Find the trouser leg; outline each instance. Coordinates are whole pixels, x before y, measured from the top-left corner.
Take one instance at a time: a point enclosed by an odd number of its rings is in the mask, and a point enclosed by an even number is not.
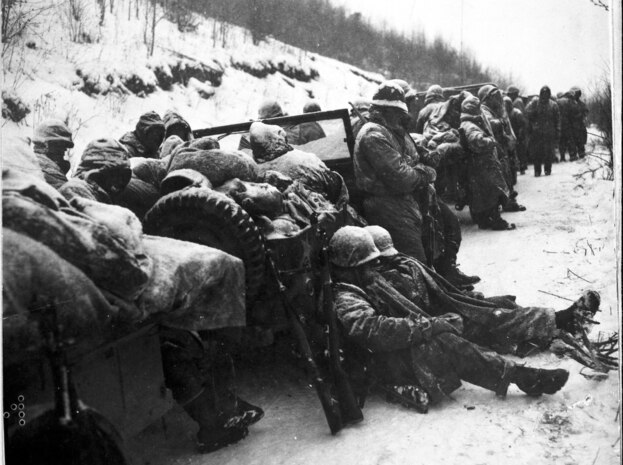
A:
[[[394,245],[397,250],[426,264],[426,255],[422,240],[422,216],[415,198],[411,196],[369,196],[364,201],[364,211],[367,221],[371,224],[375,224],[387,229],[393,239]]]
[[[550,174],[551,172],[554,155],[554,146],[553,141],[548,141],[544,143],[543,152],[543,156],[544,168],[545,174]]]
[[[174,398],[199,425],[203,429],[213,429],[221,426],[224,421],[236,412],[236,400],[234,392],[234,377],[231,359],[216,342],[212,341],[203,342],[190,332],[171,329],[161,329],[161,349],[163,361],[163,368],[166,386],[171,390]]]
[[[484,352],[474,344],[452,333],[443,333],[436,336],[429,342],[423,344],[421,348],[432,371],[440,378],[446,378],[449,372],[455,373],[460,379],[493,391],[497,390],[507,368],[507,363],[501,356]]]
[[[461,228],[457,217],[445,203],[439,201],[439,208],[441,223],[443,227],[444,243],[444,253],[436,260],[435,267],[442,275],[446,271],[452,266],[456,264],[457,255],[459,250],[462,239]]]

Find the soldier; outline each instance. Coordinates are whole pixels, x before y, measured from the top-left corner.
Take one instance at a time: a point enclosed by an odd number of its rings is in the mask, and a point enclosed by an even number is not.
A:
[[[478,96],[481,102],[481,109],[483,116],[487,121],[492,130],[495,139],[497,143],[497,154],[502,170],[503,175],[510,191],[510,198],[503,206],[504,211],[510,212],[525,211],[525,206],[518,204],[517,199],[518,194],[514,187],[517,181],[517,174],[518,165],[517,158],[515,154],[516,138],[511,126],[508,116],[505,111],[501,92],[496,86],[490,85],[485,85],[479,89]]]
[[[525,174],[527,167],[527,146],[526,141],[527,121],[521,110],[514,106],[511,98],[507,96],[504,98],[505,108],[511,124],[512,129],[516,137],[517,141],[515,148],[515,152],[519,163],[519,170],[521,175]]]
[[[415,133],[423,134],[424,128],[430,117],[434,109],[438,106],[443,103],[445,99],[443,93],[443,89],[438,85],[431,85],[426,93],[424,102],[425,106],[420,111],[418,115],[415,127]]]
[[[406,128],[407,132],[412,133],[416,132],[415,130],[419,111],[417,107],[416,92],[405,80],[399,79],[393,79],[389,82],[394,82],[400,86],[405,96],[405,102],[407,106],[409,117],[409,121]]]
[[[554,155],[554,149],[557,144],[560,137],[560,119],[558,106],[551,98],[551,89],[547,86],[543,86],[540,91],[539,97],[534,97],[528,105],[526,109],[526,113],[529,123],[530,139],[531,137],[529,149],[531,153],[534,164],[534,172],[536,177],[541,175],[542,166],[544,166],[545,175],[550,175],[552,162]]]
[[[557,98],[557,103],[560,115],[560,138],[559,145],[560,161],[565,161],[565,157],[567,150],[569,153],[569,160],[573,161],[577,159],[577,149],[576,140],[573,127],[574,121],[578,119],[579,108],[572,91],[567,91]]]
[[[462,292],[440,279],[434,272],[415,260],[400,253],[394,248],[391,237],[387,231],[377,225],[364,227],[370,234],[380,252],[378,272],[399,292],[431,316],[439,316],[449,312],[458,314],[462,317],[464,325],[463,337],[473,342],[491,348],[503,354],[510,353],[522,356],[536,348],[546,349],[561,330],[578,335],[581,321],[593,318],[599,307],[600,297],[597,292],[589,290],[568,309],[556,312],[552,309],[537,307],[521,307],[515,303],[515,296],[499,296],[487,298],[477,293]]]
[[[374,267],[380,253],[368,232],[362,228],[346,226],[336,232],[329,243],[329,255],[333,267],[335,310],[348,342],[360,351],[371,354],[371,370],[381,383],[393,387],[400,393],[408,395],[416,390],[408,388],[415,385],[424,390],[431,403],[439,402],[460,386],[463,380],[490,390],[503,398],[506,394],[509,384],[513,383],[530,396],[555,393],[565,385],[569,372],[562,369],[550,370],[518,365],[498,355],[484,352],[478,346],[461,337],[462,321],[456,314],[447,314],[440,317],[432,317],[400,294]]]
[[[70,169],[70,162],[65,158],[67,150],[74,147],[71,131],[61,120],[47,120],[39,125],[35,130],[34,136],[32,140],[33,144],[33,148],[39,164],[43,172],[46,182],[56,189],[60,188],[67,180],[66,174]]]
[[[572,129],[579,158],[584,158],[585,154],[585,147],[587,140],[587,116],[589,111],[585,103],[580,99],[581,95],[581,90],[577,87],[572,87],[571,90],[573,93],[576,102],[578,106],[578,113],[572,123]]]
[[[73,197],[80,197],[108,204],[116,203],[114,201],[125,188],[130,181],[132,174],[128,153],[123,145],[113,139],[99,139],[89,143],[83,153],[80,161],[75,171],[75,176],[63,185],[58,191],[70,201]]]
[[[158,151],[164,139],[165,131],[164,123],[159,115],[152,111],[141,115],[134,130],[123,135],[118,141],[125,146],[130,157],[159,158]]]
[[[302,145],[312,141],[326,137],[326,135],[320,124],[316,121],[301,123],[290,128],[288,135],[288,139],[291,144],[298,145]],[[316,101],[311,100],[306,103],[303,108],[303,113],[319,112],[321,109],[319,105]]]
[[[516,228],[514,224],[509,224],[500,217],[499,206],[504,205],[508,200],[510,192],[502,173],[502,169],[497,154],[497,144],[490,126],[482,115],[480,109],[480,102],[478,98],[472,96],[466,98],[461,105],[461,124],[460,128],[466,149],[470,154],[467,165],[467,173],[469,192],[469,204],[471,216],[481,229],[507,230]]]
[[[510,85],[507,89],[506,94],[512,101],[513,107],[518,109],[520,111],[525,115],[525,106],[523,100],[519,94],[519,89],[515,86]]]
[[[191,128],[189,124],[181,115],[176,112],[170,110],[165,113],[163,118],[164,130],[164,140],[166,140],[172,136],[177,136],[183,141],[189,141],[193,140],[193,136]]]
[[[363,194],[363,213],[369,223],[381,225],[391,233],[399,250],[425,263],[426,256],[422,242],[422,231],[423,219],[417,199],[436,178],[435,169],[425,165],[413,141],[406,137],[405,123],[409,119],[402,89],[394,83],[382,83],[373,97],[370,109],[370,120],[361,129],[356,139],[354,159],[354,173],[357,186]]]

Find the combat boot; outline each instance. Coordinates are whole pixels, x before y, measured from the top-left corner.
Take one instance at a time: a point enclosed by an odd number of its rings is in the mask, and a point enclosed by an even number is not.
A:
[[[553,394],[560,390],[566,383],[569,376],[569,371],[562,369],[553,369],[555,370],[533,368],[522,366],[514,366],[511,382],[515,384],[525,393],[530,396],[537,397],[543,394]]]
[[[515,224],[513,223],[509,223],[503,219],[498,215],[496,218],[491,218],[490,223],[490,229],[495,230],[512,230],[516,228]]]
[[[398,403],[408,408],[413,409],[423,414],[427,413],[430,402],[430,398],[427,392],[419,386],[415,385],[402,385],[398,386],[394,385],[379,385],[378,388],[381,392],[385,393],[386,400],[391,403]]]
[[[503,211],[508,212],[516,212],[525,211],[526,207],[522,205],[518,204],[517,200],[515,198],[511,198],[503,207]]]
[[[480,282],[481,278],[475,275],[471,276],[465,274],[459,269],[455,263],[448,268],[442,276],[451,283],[460,286],[465,285],[469,285],[474,284]]]
[[[202,453],[206,453],[214,451],[239,441],[248,435],[248,431],[246,427],[236,427],[226,428],[223,423],[222,415],[217,412],[214,399],[207,388],[200,395],[183,406],[184,409],[193,420],[197,422],[200,427],[196,437],[198,450]]]
[[[592,324],[599,324],[593,319],[596,312],[599,311],[600,301],[600,296],[598,292],[593,290],[588,290],[568,308],[564,310],[556,312],[555,316],[557,328],[577,336],[581,330],[588,331]]]

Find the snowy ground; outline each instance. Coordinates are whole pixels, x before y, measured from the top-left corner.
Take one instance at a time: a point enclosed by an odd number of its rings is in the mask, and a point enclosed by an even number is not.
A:
[[[178,408],[169,413],[162,424],[155,425],[127,445],[138,464],[282,464],[339,463],[360,465],[417,463],[438,464],[619,464],[619,376],[614,372],[603,382],[589,381],[579,374],[581,365],[547,353],[529,358],[531,365],[568,368],[572,374],[566,388],[557,395],[535,399],[524,397],[515,388],[504,401],[479,388],[467,384],[453,394],[454,399],[421,416],[372,396],[365,405],[365,422],[331,437],[317,399],[302,372],[277,358],[263,358],[261,367],[239,367],[241,396],[264,408],[267,416],[252,428],[248,438],[236,445],[206,456],[194,454],[193,437],[197,427]],[[33,110],[21,124],[2,121],[2,136],[32,136],[34,126],[53,115],[64,119],[75,132],[77,156],[91,139],[104,136],[118,137],[133,127],[141,112],[176,109],[196,128],[245,120],[254,116],[263,97],[279,97],[287,112],[299,113],[311,90],[324,109],[345,108],[350,99],[371,95],[376,84],[353,73],[348,65],[271,41],[256,48],[243,30],[206,20],[196,33],[182,35],[166,20],[158,24],[156,60],[168,54],[163,46],[206,61],[214,59],[224,64],[223,82],[209,99],[201,98],[194,88],[177,85],[169,92],[158,90],[144,98],[115,94],[91,97],[75,89],[76,69],[146,72],[147,61],[138,20],[124,19],[129,0],[117,0],[114,17],[106,17],[99,43],[77,44],[69,41],[63,25],[56,16],[41,22],[34,48],[18,48],[11,66],[3,67],[3,88],[15,91]],[[464,271],[479,274],[484,281],[476,288],[488,295],[514,293],[522,304],[564,308],[570,303],[541,291],[572,299],[591,286],[602,293],[601,325],[594,330],[617,330],[614,182],[593,179],[578,181],[572,175],[586,169],[584,162],[554,165],[552,177],[521,176],[519,182],[519,200],[529,208],[527,212],[504,215],[519,226],[517,230],[505,232],[480,231],[471,222],[466,211],[458,214],[464,223],[464,243],[459,257]],[[229,65],[233,56],[255,63],[279,55],[288,55],[288,60],[306,66],[311,63],[319,72],[319,78],[307,83],[286,79],[278,72],[260,80]]]
[[[240,372],[242,397],[265,408],[266,417],[251,429],[250,435],[238,444],[206,456],[193,453],[194,425],[178,408],[165,417],[166,433],[159,424],[147,430],[129,445],[139,464],[287,464],[338,463],[363,465],[420,463],[435,464],[620,464],[619,397],[619,372],[611,372],[605,382],[587,380],[580,373],[581,365],[569,359],[560,359],[548,352],[527,358],[529,364],[541,367],[563,367],[571,372],[569,382],[559,394],[536,399],[524,396],[513,385],[506,400],[497,399],[492,393],[467,383],[453,394],[453,398],[423,415],[386,402],[377,397],[370,397],[364,409],[365,422],[343,430],[335,437],[330,435],[314,392],[308,385],[302,372],[278,359],[264,359],[261,368],[241,367]],[[460,256],[463,270],[483,277],[477,289],[488,295],[510,293],[517,295],[519,303],[564,309],[570,302],[538,291],[542,290],[574,300],[584,289],[595,288],[602,294],[602,311],[598,316],[601,323],[592,333],[617,329],[615,240],[613,182],[594,179],[576,180],[573,175],[586,169],[587,162],[554,164],[552,177],[534,178],[530,173],[519,178],[519,200],[529,208],[526,212],[506,214],[507,220],[517,223],[517,230],[501,232],[479,231],[464,212],[459,214],[464,227],[464,241]]]

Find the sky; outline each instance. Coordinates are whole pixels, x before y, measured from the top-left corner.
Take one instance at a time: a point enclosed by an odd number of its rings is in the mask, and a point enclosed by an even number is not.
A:
[[[351,13],[359,12],[374,23],[385,24],[403,32],[422,31],[431,39],[441,36],[458,50],[468,51],[483,65],[496,68],[506,75],[512,75],[525,93],[537,93],[542,85],[548,84],[554,93],[568,90],[571,86],[578,85],[587,93],[603,75],[609,73],[611,56],[610,41],[610,17],[608,12],[592,4],[590,0],[330,0],[336,5],[344,6]]]

